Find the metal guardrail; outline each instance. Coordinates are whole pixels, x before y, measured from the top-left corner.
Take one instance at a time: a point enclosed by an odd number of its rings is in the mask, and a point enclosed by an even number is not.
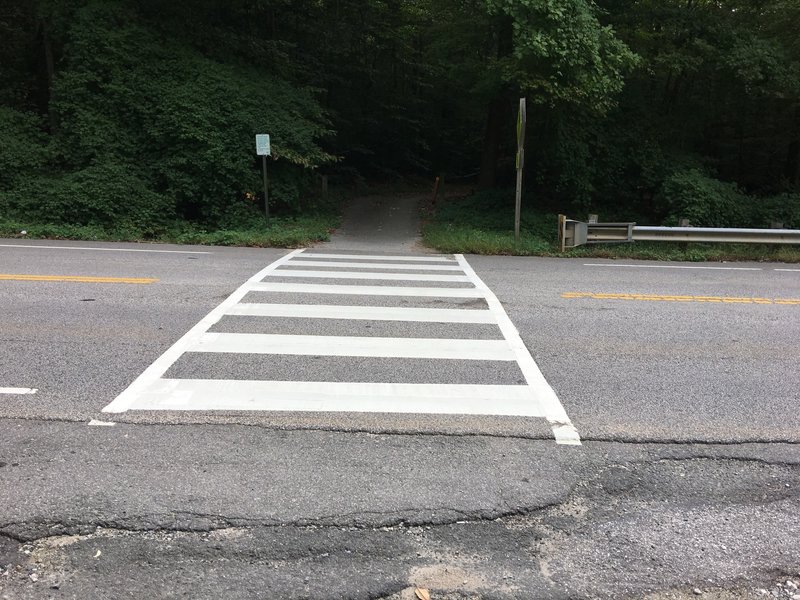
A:
[[[712,242],[735,243],[782,244],[800,244],[800,230],[780,229],[751,229],[717,228],[671,227],[660,227],[634,226],[634,241],[664,241]]]
[[[569,219],[564,215],[559,215],[559,243],[560,251],[586,244],[609,243],[628,243],[636,241],[655,241],[721,243],[793,244],[800,244],[800,230],[784,229],[747,229],[725,228],[677,227],[639,226],[634,223],[587,223]]]

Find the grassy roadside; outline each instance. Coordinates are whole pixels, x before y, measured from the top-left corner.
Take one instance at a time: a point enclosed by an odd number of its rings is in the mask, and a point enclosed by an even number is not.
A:
[[[422,230],[423,241],[428,246],[442,252],[499,255],[617,258],[674,261],[768,261],[800,263],[800,247],[757,244],[718,244],[647,242],[638,242],[631,244],[605,244],[584,246],[560,253],[557,245],[558,215],[522,210],[520,242],[515,241],[513,233],[513,202],[500,201],[498,194],[477,194],[464,198],[450,199],[431,210],[427,208]]]
[[[306,246],[329,239],[331,231],[339,226],[340,218],[338,214],[332,212],[306,216],[286,217],[272,217],[269,225],[258,223],[239,228],[209,230],[187,223],[179,223],[155,235],[149,235],[131,228],[119,227],[112,230],[100,227],[53,224],[24,223],[12,221],[0,221],[0,237],[32,239],[61,239],[95,241],[136,242],[206,245],[291,248]]]

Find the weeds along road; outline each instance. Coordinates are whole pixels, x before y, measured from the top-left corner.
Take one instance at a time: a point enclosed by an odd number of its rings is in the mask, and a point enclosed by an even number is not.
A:
[[[758,598],[763,588],[790,597],[800,577],[800,410],[800,273],[790,264],[678,264],[424,254],[410,246],[342,248],[341,243],[289,255],[290,251],[0,240],[0,598],[164,597],[181,592],[196,598],[412,598],[419,587],[435,598]]]

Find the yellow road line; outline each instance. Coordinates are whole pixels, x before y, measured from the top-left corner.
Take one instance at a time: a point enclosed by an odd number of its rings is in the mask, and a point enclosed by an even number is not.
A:
[[[44,275],[10,274],[0,274],[0,280],[15,281],[65,282],[100,283],[148,284],[155,283],[159,279],[151,278],[126,278],[104,277],[80,276]]]
[[[643,294],[605,293],[575,292],[566,292],[561,294],[561,298],[583,298],[600,299],[646,301],[687,302],[753,304],[786,305],[800,305],[800,299],[774,299],[755,297],[735,297],[713,296],[673,295]]]

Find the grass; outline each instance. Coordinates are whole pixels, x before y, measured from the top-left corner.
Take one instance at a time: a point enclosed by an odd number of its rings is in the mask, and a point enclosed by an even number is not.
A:
[[[257,223],[233,229],[210,230],[188,223],[178,223],[155,234],[144,232],[125,226],[112,229],[95,226],[86,226],[40,223],[26,223],[11,221],[0,221],[0,237],[9,237],[31,239],[62,239],[131,242],[144,242],[230,246],[269,247],[291,248],[308,246],[329,239],[330,232],[339,225],[339,216],[334,213],[326,213],[317,215],[290,217],[272,217],[269,225]]]
[[[461,225],[450,223],[428,223],[423,226],[423,241],[429,246],[446,253],[496,254],[519,255],[527,256],[534,255],[545,255],[552,250],[550,243],[539,237],[529,234],[521,235],[519,242],[515,241],[513,231],[497,231],[485,230],[469,225]]]
[[[769,261],[800,263],[800,247],[792,246],[756,244],[718,244],[647,242],[638,242],[630,244],[603,244],[582,246],[560,254],[557,243],[558,215],[522,210],[520,240],[516,241],[513,234],[513,194],[499,191],[490,191],[448,201],[427,212],[423,225],[422,233],[424,244],[443,252],[497,255],[549,256],[608,258],[622,258],[673,261]]]

